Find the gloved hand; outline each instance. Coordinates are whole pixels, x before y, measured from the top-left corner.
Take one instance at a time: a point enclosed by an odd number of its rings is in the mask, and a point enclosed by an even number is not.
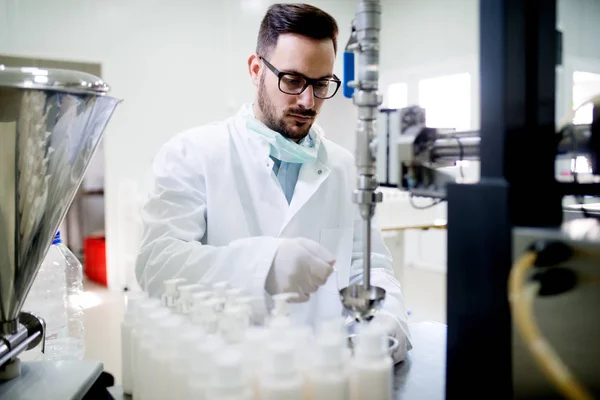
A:
[[[392,355],[392,358],[395,364],[405,360],[409,348],[407,338],[399,323],[394,316],[386,313],[385,310],[379,310],[375,315],[372,321],[377,323],[384,327],[388,335],[398,340],[398,346]]]
[[[265,283],[265,289],[271,295],[288,292],[297,293],[299,297],[289,301],[296,302],[304,302],[308,300],[310,293],[316,292],[318,288],[324,284],[332,272],[335,261],[333,256],[319,244],[306,238],[284,239],[278,249]]]
[[[405,360],[407,353],[412,347],[407,339],[406,335],[402,329],[399,323],[393,315],[388,313],[386,310],[379,310],[369,323],[373,323],[377,324],[383,328],[388,336],[395,338],[398,342],[398,346],[391,356],[395,365],[396,364]],[[347,317],[346,322],[346,328],[349,333],[357,333],[358,322],[351,317]]]

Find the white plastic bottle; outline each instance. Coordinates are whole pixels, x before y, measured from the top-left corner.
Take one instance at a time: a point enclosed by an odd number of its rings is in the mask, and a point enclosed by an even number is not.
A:
[[[183,316],[171,314],[158,322],[156,328],[157,332],[155,346],[150,354],[149,363],[149,377],[148,384],[151,388],[149,400],[162,400],[171,397],[174,384],[174,378],[170,368],[172,360],[175,358],[177,338],[182,332],[185,320]]]
[[[83,360],[85,353],[84,314],[81,304],[83,291],[83,271],[82,264],[64,243],[60,239],[60,231],[57,235],[58,239],[57,247],[64,258],[66,287],[66,306],[68,325],[68,334],[64,348],[63,360]]]
[[[309,378],[309,400],[347,400],[349,397],[349,378],[348,369],[344,362],[343,352],[344,342],[340,336],[330,335],[322,335],[317,340],[317,352],[314,364],[310,371]]]
[[[269,331],[263,327],[251,326],[245,332],[243,347],[242,345],[244,370],[246,378],[252,388],[252,391],[255,399],[259,399],[260,388],[259,386],[260,378],[262,375],[264,354],[269,338]]]
[[[34,359],[44,359],[54,361],[63,360],[64,352],[64,345],[68,336],[68,321],[66,305],[66,286],[65,259],[57,245],[60,243],[60,233],[57,233],[39,269],[36,277],[31,287],[23,307],[23,311],[30,311],[43,318],[46,324],[45,347],[45,353],[41,354],[41,345],[23,354],[21,358],[25,360]]]
[[[142,337],[146,323],[146,316],[150,313],[161,308],[161,300],[154,298],[148,298],[135,307],[134,310],[136,316],[133,327],[131,331],[131,345],[132,383],[132,393],[133,398],[140,399],[141,386],[140,377],[140,372],[142,367],[140,364],[139,355]]]
[[[208,387],[213,377],[214,367],[214,356],[225,348],[225,344],[219,336],[215,335],[208,335],[200,344],[189,350],[194,353],[190,374],[188,381],[188,399],[205,400]]]
[[[191,325],[188,323],[182,328],[183,332],[176,340],[176,349],[175,354],[171,362],[170,369],[173,381],[169,398],[174,399],[188,399],[188,381],[191,375],[192,363],[195,357],[194,348],[205,339],[206,335],[200,327]]]
[[[350,395],[352,400],[389,400],[393,398],[393,361],[388,353],[387,338],[386,331],[379,325],[373,322],[359,327],[355,345],[354,358],[351,365],[350,386]]]
[[[138,385],[138,393],[135,392],[137,386],[134,386],[134,399],[137,393],[139,399],[145,400],[149,398],[152,387],[150,381],[152,374],[151,359],[151,355],[155,347],[160,345],[158,338],[158,331],[157,326],[159,321],[172,314],[170,310],[164,307],[160,307],[148,312],[144,317],[142,321],[143,325],[138,348],[136,364],[138,369],[133,373],[135,374],[134,383]]]
[[[304,380],[296,366],[295,359],[295,353],[293,343],[286,341],[276,341],[271,343],[267,346],[266,357],[259,383],[261,400],[303,400],[305,396]]]
[[[213,377],[206,391],[206,400],[253,400],[252,392],[243,372],[242,357],[239,351],[229,349],[215,356]]]
[[[176,303],[176,309],[177,313],[184,315],[188,315],[192,311],[193,303],[193,294],[202,291],[203,287],[197,284],[189,284],[185,285],[181,285],[178,289],[179,293],[178,299]]]
[[[222,281],[213,284],[213,298],[217,300],[217,307],[216,311],[219,312],[223,310],[227,301],[227,290],[229,286],[228,282]]]
[[[137,308],[143,301],[147,299],[148,294],[144,292],[128,292],[126,296],[126,311],[121,326],[121,356],[122,378],[122,386],[125,394],[131,395],[133,390],[133,386],[132,347],[132,334],[137,322]]]

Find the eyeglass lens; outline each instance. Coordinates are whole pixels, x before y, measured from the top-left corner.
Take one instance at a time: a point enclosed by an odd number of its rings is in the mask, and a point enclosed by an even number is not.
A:
[[[294,75],[282,75],[280,81],[280,90],[285,93],[290,94],[300,94],[307,84],[306,80],[302,77]],[[327,98],[333,96],[337,88],[337,84],[328,79],[314,81],[313,88],[313,92],[316,97],[321,98]]]

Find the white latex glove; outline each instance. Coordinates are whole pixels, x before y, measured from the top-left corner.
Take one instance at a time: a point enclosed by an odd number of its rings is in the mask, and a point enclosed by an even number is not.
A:
[[[399,323],[394,316],[386,313],[385,310],[379,310],[375,315],[372,321],[380,324],[385,327],[388,336],[390,336],[398,340],[398,346],[394,353],[391,356],[395,364],[405,360],[407,353],[410,349],[407,344],[407,338]]]
[[[396,364],[405,360],[407,353],[412,347],[408,345],[407,338],[399,323],[394,316],[388,313],[384,310],[379,310],[369,323],[376,323],[383,327],[387,335],[392,337],[398,340],[398,347],[391,356],[393,360],[394,364]],[[349,316],[346,320],[346,324],[347,330],[351,333],[356,333],[357,324],[359,323]]]
[[[289,301],[296,302],[304,302],[308,300],[310,293],[316,292],[318,288],[324,284],[332,272],[335,261],[333,256],[319,244],[306,238],[284,239],[278,249],[265,283],[265,289],[270,295],[289,292],[298,294],[297,298]]]

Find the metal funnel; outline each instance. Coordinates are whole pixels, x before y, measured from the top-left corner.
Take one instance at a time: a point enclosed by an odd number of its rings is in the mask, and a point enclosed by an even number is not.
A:
[[[109,87],[98,78],[91,75],[75,71],[29,68],[6,68],[0,64],[0,323],[1,333],[9,334],[16,332],[19,313],[38,270],[58,228],[67,211],[82,180],[89,162],[97,147],[106,125],[120,100],[106,96]]]

